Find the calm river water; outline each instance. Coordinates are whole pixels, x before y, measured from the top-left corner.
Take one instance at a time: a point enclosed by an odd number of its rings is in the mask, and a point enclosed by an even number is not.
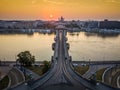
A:
[[[93,34],[82,32],[78,33],[68,33],[67,35],[68,39],[68,43],[70,43],[70,48],[69,53],[74,61],[88,61],[89,59],[92,61],[96,61],[101,60],[105,61],[110,60],[120,60],[120,35],[118,36],[108,36],[104,37],[94,34]],[[16,58],[18,53],[23,51],[28,50],[36,57],[36,61],[51,60],[51,56],[53,55],[53,52],[51,47],[54,40],[55,35],[53,34],[47,35],[49,34],[44,34],[34,33],[33,35],[19,34],[6,34],[8,35],[2,34],[0,36],[0,60],[5,61],[15,61]]]

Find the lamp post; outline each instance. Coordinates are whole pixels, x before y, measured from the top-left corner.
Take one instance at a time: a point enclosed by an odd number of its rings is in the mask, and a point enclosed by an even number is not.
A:
[[[17,63],[18,61],[16,55],[15,56],[16,66],[17,68]]]
[[[2,65],[2,61],[0,59],[0,67]]]
[[[4,66],[5,64],[5,57],[4,59]]]
[[[96,72],[92,74],[91,82],[94,84],[98,83],[96,81]]]
[[[90,64],[91,59],[89,59],[89,67],[91,63]]]

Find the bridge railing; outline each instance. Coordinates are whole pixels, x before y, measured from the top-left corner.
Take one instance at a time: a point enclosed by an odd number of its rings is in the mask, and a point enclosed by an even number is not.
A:
[[[64,47],[65,55],[65,59],[68,59],[69,57],[68,48],[69,50],[68,45],[70,44],[66,43],[67,39],[66,35],[66,31],[64,29],[63,40]]]
[[[54,51],[53,60],[57,60],[58,58],[58,54],[59,44],[59,40],[60,36],[59,38],[59,33],[60,32],[56,31],[56,35],[55,39],[56,37],[54,45]],[[52,45],[52,47],[53,47],[53,46]]]

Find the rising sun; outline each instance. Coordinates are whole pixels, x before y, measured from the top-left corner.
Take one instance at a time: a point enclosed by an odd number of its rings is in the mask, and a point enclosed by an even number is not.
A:
[[[51,14],[48,16],[51,18],[53,18],[53,15]]]

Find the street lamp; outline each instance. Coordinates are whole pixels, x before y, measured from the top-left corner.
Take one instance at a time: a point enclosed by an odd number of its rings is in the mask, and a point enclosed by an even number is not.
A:
[[[91,82],[94,84],[97,84],[96,79],[96,72],[92,74]]]
[[[91,59],[89,59],[89,65],[90,67],[90,63]]]
[[[2,61],[0,59],[0,67],[2,65]]]

